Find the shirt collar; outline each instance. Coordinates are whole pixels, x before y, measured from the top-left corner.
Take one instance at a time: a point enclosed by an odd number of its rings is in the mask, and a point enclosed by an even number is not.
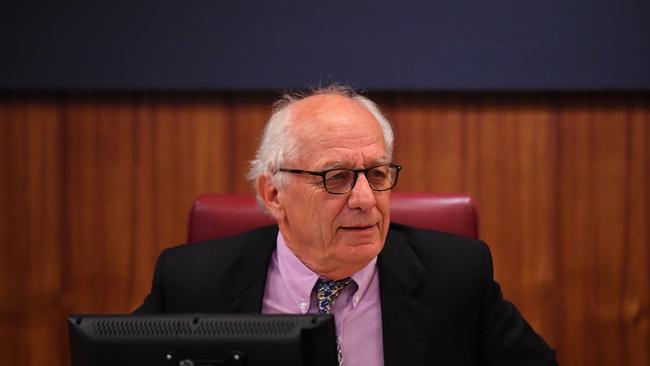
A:
[[[282,232],[278,232],[276,254],[277,252],[278,268],[283,282],[293,300],[301,310],[305,313],[309,307],[311,293],[319,275],[302,263],[288,247],[281,233]],[[353,295],[352,305],[354,309],[362,299],[368,288],[376,272],[376,267],[377,257],[375,257],[362,269],[351,276],[356,284],[356,290]]]
[[[351,276],[357,285],[357,289],[353,296],[353,308],[355,308],[362,299],[364,295],[369,287],[372,280],[376,273],[377,267],[376,265],[377,259],[376,255],[365,267]]]
[[[282,281],[285,285],[292,299],[303,313],[306,313],[309,308],[310,298],[311,292],[315,283],[319,276],[303,264],[288,247],[281,233],[278,232],[276,253],[277,255],[278,267]]]

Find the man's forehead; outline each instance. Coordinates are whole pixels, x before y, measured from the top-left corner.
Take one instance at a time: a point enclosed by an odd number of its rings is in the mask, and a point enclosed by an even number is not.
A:
[[[291,128],[300,148],[300,152],[296,158],[304,165],[308,164],[310,168],[322,170],[339,167],[347,168],[365,166],[387,162],[383,133],[376,117],[357,101],[341,95],[317,95],[303,99],[292,106],[291,113]]]
[[[370,114],[358,101],[345,96],[333,94],[322,94],[308,97],[299,101],[294,103],[291,107],[292,120],[296,123],[302,124],[303,123],[309,124],[309,122],[318,121],[325,122],[330,118],[335,118],[348,115]]]
[[[346,96],[329,94],[311,96],[294,103],[290,108],[290,127],[293,131],[294,136],[304,143],[318,143],[332,137],[341,138],[356,138],[357,134],[352,132],[356,131],[370,135],[377,133],[383,135],[379,123],[374,115],[364,106],[359,102]]]

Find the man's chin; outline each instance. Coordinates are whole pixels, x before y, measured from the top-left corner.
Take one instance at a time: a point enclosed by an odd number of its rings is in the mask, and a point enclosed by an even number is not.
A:
[[[376,241],[351,241],[345,243],[345,246],[353,248],[360,248],[377,246],[377,245]]]
[[[358,241],[354,242],[346,243],[346,251],[348,256],[357,260],[369,260],[373,258],[378,255],[382,247],[377,241]]]
[[[372,258],[377,255],[383,246],[379,230],[376,225],[365,229],[351,229],[340,228],[336,239],[337,243],[334,245],[338,248],[337,250],[343,251],[346,255],[357,259],[366,258]]]

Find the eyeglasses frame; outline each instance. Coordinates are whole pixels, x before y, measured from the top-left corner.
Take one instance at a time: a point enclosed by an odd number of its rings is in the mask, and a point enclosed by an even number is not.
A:
[[[363,173],[367,180],[370,188],[374,191],[380,192],[392,190],[396,186],[402,166],[395,163],[387,163],[383,164],[379,164],[368,168],[361,169],[339,168],[333,168],[317,172],[305,170],[280,168],[276,172],[284,172],[296,174],[302,174],[316,176],[321,176],[323,186],[328,193],[333,194],[346,194],[352,191],[354,188],[358,179],[359,173]],[[351,185],[348,191],[344,192],[330,192],[327,187],[326,180],[326,174],[336,170],[346,170],[354,172],[354,177]],[[396,172],[395,179],[391,187],[384,189],[377,189],[373,188],[367,176],[368,172],[381,166],[388,166],[392,168],[396,168]]]

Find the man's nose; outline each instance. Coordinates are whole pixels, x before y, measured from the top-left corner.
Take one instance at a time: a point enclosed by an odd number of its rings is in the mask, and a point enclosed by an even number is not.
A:
[[[368,181],[366,177],[363,173],[359,173],[357,180],[354,186],[349,195],[348,202],[348,206],[352,209],[359,208],[363,210],[368,210],[376,205],[376,201],[374,192],[370,186]]]

